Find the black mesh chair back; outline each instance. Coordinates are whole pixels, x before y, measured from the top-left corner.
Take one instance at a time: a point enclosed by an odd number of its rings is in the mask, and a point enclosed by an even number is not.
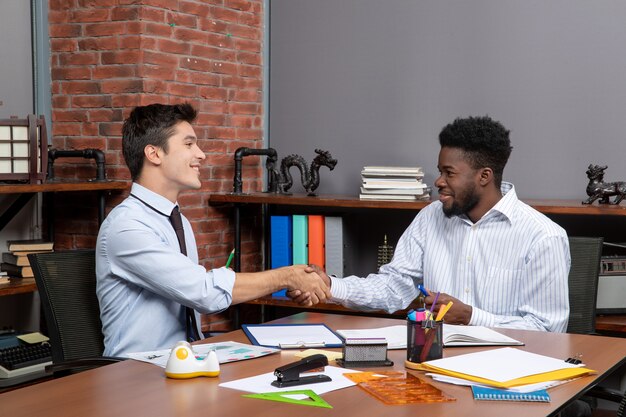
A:
[[[102,327],[100,319],[99,305],[96,295],[95,250],[74,250],[32,254],[28,255],[39,291],[52,349],[52,371],[63,370],[74,368],[99,366],[112,361],[98,362],[104,350]],[[66,367],[53,367],[64,362]],[[89,362],[77,363],[88,358]]]
[[[568,280],[570,312],[567,333],[589,334],[595,333],[595,322],[598,281],[603,240],[601,237],[569,237],[571,260],[571,266]]]

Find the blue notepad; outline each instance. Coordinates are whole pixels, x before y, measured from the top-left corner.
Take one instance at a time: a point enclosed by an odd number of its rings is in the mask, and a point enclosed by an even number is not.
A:
[[[493,388],[477,386],[471,386],[474,399],[479,400],[506,401],[518,401],[541,402],[550,402],[550,397],[546,389],[529,392],[517,392],[505,389]]]

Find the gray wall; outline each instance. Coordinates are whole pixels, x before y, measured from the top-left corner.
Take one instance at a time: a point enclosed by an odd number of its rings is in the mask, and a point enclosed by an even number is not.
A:
[[[503,177],[515,183],[521,198],[585,198],[586,168],[590,163],[607,164],[606,180],[626,180],[626,128],[626,2],[617,0],[527,0],[435,0],[270,0],[270,83],[268,145],[277,149],[280,158],[295,152],[311,160],[317,147],[328,149],[339,162],[332,174],[322,167],[320,193],[358,194],[362,165],[419,165],[425,168],[427,182],[432,183],[437,174],[438,134],[443,126],[458,117],[489,114],[510,129],[514,150]]]

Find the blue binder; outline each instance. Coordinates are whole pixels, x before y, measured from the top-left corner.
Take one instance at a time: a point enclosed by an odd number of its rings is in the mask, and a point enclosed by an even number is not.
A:
[[[272,215],[270,218],[270,250],[271,254],[270,261],[272,269],[292,265],[293,263],[292,250],[292,223],[291,216],[283,215]],[[273,293],[273,296],[282,297],[286,296],[286,290],[283,290]]]

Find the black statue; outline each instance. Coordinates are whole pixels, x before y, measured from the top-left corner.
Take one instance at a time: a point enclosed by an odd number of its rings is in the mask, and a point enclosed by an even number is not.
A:
[[[293,186],[293,179],[289,171],[290,167],[295,166],[300,170],[302,183],[309,196],[313,196],[317,195],[314,191],[318,188],[320,180],[319,173],[320,166],[326,166],[332,171],[337,164],[337,160],[333,158],[329,151],[315,149],[317,155],[312,162],[309,170],[307,163],[301,155],[289,155],[281,160],[280,173],[278,177],[278,192],[289,195],[288,190]]]
[[[586,189],[586,193],[589,195],[588,199],[583,201],[582,204],[592,204],[595,200],[599,199],[599,204],[619,204],[626,196],[626,182],[614,182],[604,183],[604,172],[608,167],[590,164],[586,173],[589,179],[589,182]],[[612,201],[608,199],[612,196],[616,196],[616,198]]]

